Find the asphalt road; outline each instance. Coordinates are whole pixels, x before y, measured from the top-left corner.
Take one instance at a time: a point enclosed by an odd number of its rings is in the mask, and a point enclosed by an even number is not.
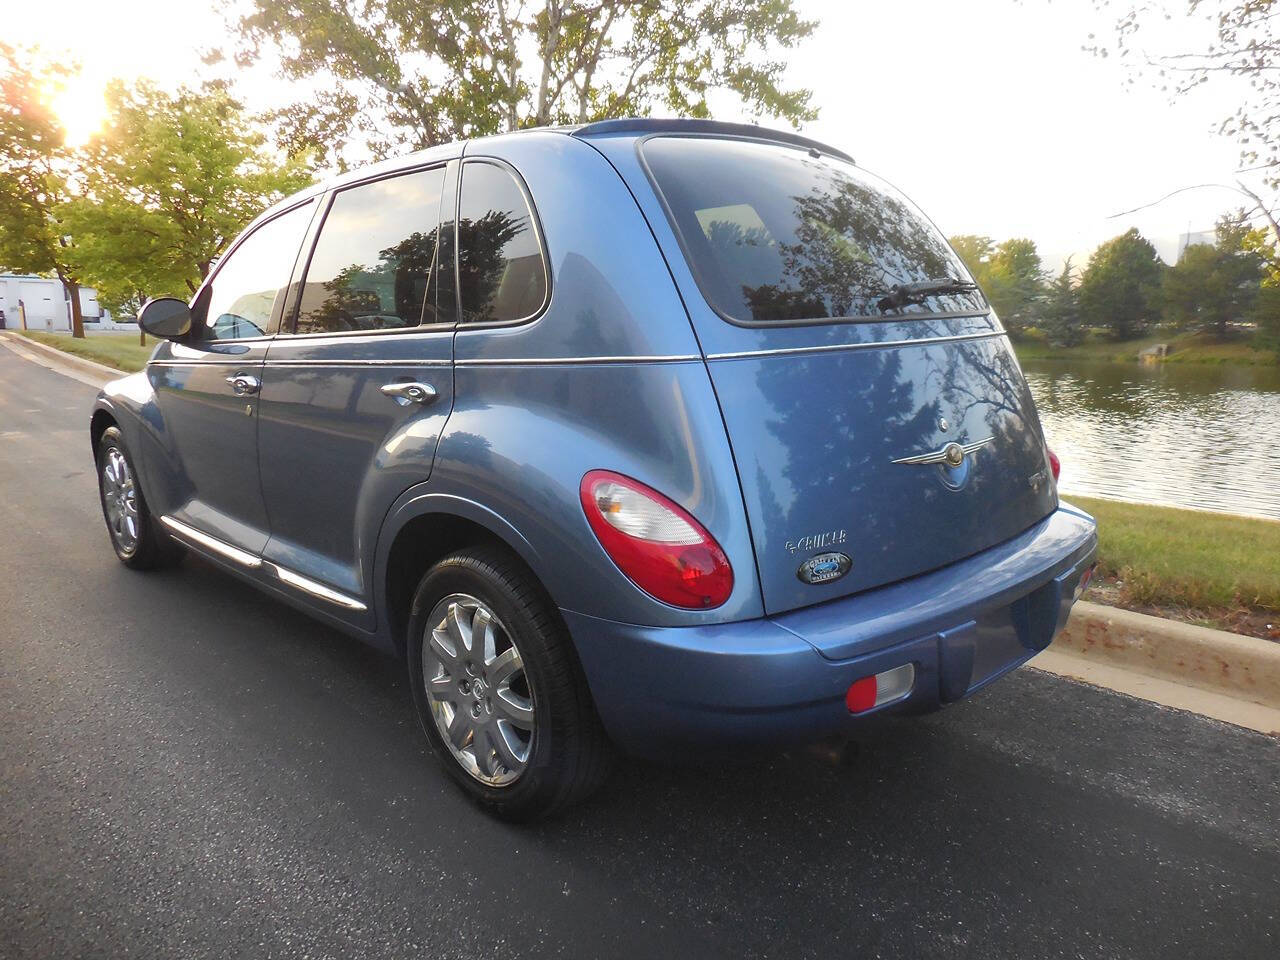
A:
[[[1280,740],[1024,669],[964,704],[920,720],[887,722],[847,765],[805,747],[752,765],[625,766],[594,801],[551,823],[523,829],[492,822],[467,804],[436,766],[417,730],[400,666],[197,561],[165,574],[132,574],[113,559],[99,510],[86,430],[92,388],[20,359],[0,345],[0,956],[5,957],[901,957],[1280,957]]]

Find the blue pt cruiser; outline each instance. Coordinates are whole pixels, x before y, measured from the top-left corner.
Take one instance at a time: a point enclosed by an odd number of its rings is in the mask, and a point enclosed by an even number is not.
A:
[[[1093,519],[1057,499],[1057,468],[1008,340],[995,314],[939,231],[912,203],[838,149],[788,133],[703,121],[618,120],[451,144],[350,173],[283,200],[245,229],[191,301],[151,300],[140,322],[162,340],[144,371],[107,385],[94,406],[90,431],[112,545],[126,567],[155,568],[191,552],[328,623],[402,657],[426,737],[457,783],[494,814],[518,820],[543,815],[585,795],[605,777],[614,749],[670,753],[691,744],[729,746],[847,734],[872,713],[929,710],[965,697],[1045,649],[1088,580],[1097,550]]]

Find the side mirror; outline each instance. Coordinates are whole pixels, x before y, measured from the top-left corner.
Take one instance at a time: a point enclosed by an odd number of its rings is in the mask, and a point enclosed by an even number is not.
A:
[[[146,333],[158,338],[174,340],[184,337],[190,330],[192,317],[187,303],[177,298],[165,297],[147,300],[138,316],[138,323]]]

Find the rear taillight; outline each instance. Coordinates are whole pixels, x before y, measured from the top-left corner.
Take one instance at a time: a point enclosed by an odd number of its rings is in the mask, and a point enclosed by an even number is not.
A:
[[[1052,449],[1046,447],[1049,463],[1053,478],[1057,482],[1059,478],[1061,469],[1061,464],[1059,459]]]
[[[607,471],[592,471],[585,475],[580,486],[581,501],[589,523],[607,554],[629,579],[647,593],[666,604],[688,609],[707,609],[719,606],[727,600],[733,589],[733,570],[718,543],[690,514],[658,492],[630,478]]]

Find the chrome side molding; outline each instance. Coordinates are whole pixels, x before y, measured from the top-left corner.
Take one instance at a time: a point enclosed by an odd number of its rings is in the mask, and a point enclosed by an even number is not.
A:
[[[350,610],[362,612],[367,610],[366,605],[358,600],[278,565],[268,561],[267,565],[272,569],[279,580],[305,592]]]
[[[219,555],[248,568],[259,568],[263,564],[261,558],[207,534],[167,515],[160,517],[161,522],[175,533]]]
[[[269,569],[279,581],[297,589],[352,611],[364,612],[368,607],[362,602],[293,571],[220,540],[170,516],[160,516],[161,522],[178,536],[249,569]]]

